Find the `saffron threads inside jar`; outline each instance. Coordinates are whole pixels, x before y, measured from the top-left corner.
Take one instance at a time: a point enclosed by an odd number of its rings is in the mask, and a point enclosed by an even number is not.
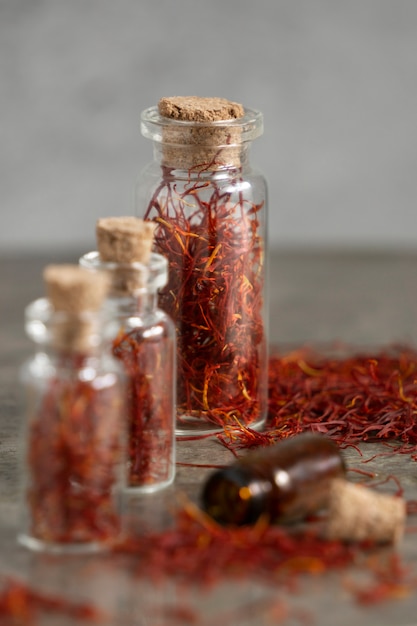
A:
[[[263,280],[261,275],[263,247],[258,234],[256,215],[261,206],[253,206],[251,215],[246,215],[243,203],[238,207],[229,205],[226,197],[220,205],[218,199],[219,189],[204,187],[204,195],[211,194],[193,213],[192,219],[186,218],[181,203],[189,194],[195,199],[199,183],[193,183],[172,201],[172,189],[168,181],[166,201],[160,196],[152,203],[159,216],[155,220],[159,227],[154,240],[158,251],[164,250],[169,260],[170,276],[167,286],[160,294],[160,305],[176,322],[181,331],[178,337],[178,419],[200,417],[221,426],[228,424],[249,424],[259,422],[264,407],[259,399],[263,394],[261,370],[265,356],[265,337],[261,315]]]
[[[167,485],[172,482],[174,473],[173,420],[173,404],[174,372],[172,367],[174,352],[171,330],[163,320],[153,325],[151,337],[143,328],[128,330],[122,327],[114,340],[112,349],[114,356],[121,360],[127,374],[127,409],[129,417],[128,454],[128,470],[127,483],[129,488],[140,488],[153,490],[157,486]]]
[[[95,377],[93,381],[84,381],[83,377],[91,374],[91,363],[81,357],[70,361],[66,360],[57,364],[58,375],[49,381],[49,387],[36,414],[31,417],[28,444],[28,470],[30,477],[27,493],[30,516],[30,534],[37,540],[51,544],[85,544],[115,540],[120,530],[120,517],[115,505],[114,487],[119,477],[115,471],[120,465],[120,430],[122,423],[120,416],[120,389],[116,378],[107,374]]]

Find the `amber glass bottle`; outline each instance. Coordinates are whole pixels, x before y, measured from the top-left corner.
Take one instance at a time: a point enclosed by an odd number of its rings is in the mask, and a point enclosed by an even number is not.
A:
[[[345,476],[345,465],[337,445],[329,439],[315,434],[302,434],[282,441],[276,445],[251,452],[232,465],[215,472],[210,476],[203,489],[202,502],[204,510],[219,523],[241,525],[254,523],[262,515],[267,515],[272,522],[293,522],[304,518],[325,508],[328,500],[330,483],[333,478]]]

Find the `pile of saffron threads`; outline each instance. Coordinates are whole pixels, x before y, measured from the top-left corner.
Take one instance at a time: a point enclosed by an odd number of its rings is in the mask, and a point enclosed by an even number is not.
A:
[[[272,444],[281,439],[307,431],[320,433],[336,441],[341,447],[354,446],[362,442],[383,442],[387,448],[387,453],[404,453],[417,459],[417,351],[401,347],[388,349],[374,354],[355,354],[341,358],[323,355],[307,348],[281,355],[273,351],[269,360],[269,398],[267,427],[263,432],[257,432],[237,423],[237,428],[228,429],[217,438],[234,453],[242,449]]]

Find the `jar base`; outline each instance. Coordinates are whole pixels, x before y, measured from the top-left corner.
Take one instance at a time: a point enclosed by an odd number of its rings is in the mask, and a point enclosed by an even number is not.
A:
[[[210,421],[203,416],[190,415],[184,414],[177,418],[175,430],[175,434],[177,438],[193,436],[197,437],[202,436],[224,432],[225,426],[229,429],[233,430],[233,423],[228,423],[226,426]],[[259,431],[263,430],[266,421],[266,417],[263,417],[252,423],[242,425],[253,430]],[[236,429],[239,430],[239,424],[236,422]]]
[[[171,477],[167,480],[153,484],[148,484],[136,486],[128,486],[124,487],[123,491],[125,495],[146,494],[150,494],[155,493],[164,489],[168,487],[173,483],[175,478],[174,472]]]
[[[98,542],[72,543],[66,543],[48,542],[37,538],[25,533],[20,533],[17,538],[18,544],[34,552],[40,552],[59,555],[60,554],[75,554],[92,554],[109,550],[110,546],[109,544]]]

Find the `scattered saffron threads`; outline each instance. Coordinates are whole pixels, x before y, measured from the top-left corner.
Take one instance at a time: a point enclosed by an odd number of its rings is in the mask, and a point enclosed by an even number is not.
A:
[[[51,613],[57,616],[67,616],[83,623],[100,624],[108,624],[107,616],[101,611],[92,605],[84,603],[73,603],[62,597],[39,592],[19,580],[12,578],[8,578],[2,581],[0,592],[0,621],[6,620],[6,624],[20,624],[26,626],[35,626],[40,625],[42,616]]]
[[[375,472],[371,472],[364,470],[360,469],[362,468],[356,468],[350,467],[346,469],[348,470],[346,471],[351,472],[359,474],[370,479],[374,479],[375,477]]]
[[[397,489],[394,495],[398,497],[403,497],[404,493],[404,490],[400,483],[398,477],[392,474],[386,476],[382,479],[378,481],[374,481],[372,484],[373,488],[375,488],[393,481],[397,488]]]
[[[332,571],[343,572],[347,566],[357,566],[367,573],[369,579],[359,588],[351,587],[352,596],[361,603],[391,599],[417,587],[417,582],[396,556],[388,560],[376,550],[373,543],[353,544],[321,539],[317,528],[311,527],[296,530],[270,524],[262,517],[254,526],[222,527],[192,503],[186,503],[179,512],[174,525],[162,532],[146,534],[146,541],[141,537],[130,537],[116,547],[116,551],[126,556],[131,555],[130,571],[139,577],[144,575],[155,584],[174,579],[180,583],[193,585],[198,584],[210,588],[226,580],[260,580],[288,592],[295,592],[301,575],[321,576]],[[364,554],[373,554],[373,560],[364,560]]]
[[[113,354],[123,362],[127,377],[127,408],[129,419],[128,464],[128,476],[127,481],[129,487],[150,487],[171,481],[174,470],[174,400],[173,341],[166,331],[165,322],[160,320],[154,327],[153,335],[144,337],[143,329],[139,327],[127,332],[122,329],[113,343]]]
[[[140,537],[128,539],[116,549],[123,554],[129,554],[135,557],[137,575],[146,571],[147,578],[157,583],[171,577],[186,583],[198,582],[203,585],[210,586],[228,578],[244,579],[253,577],[275,583],[279,582],[288,589],[299,573],[316,574],[329,570],[342,568],[354,562],[357,548],[337,541],[322,541],[314,531],[293,534],[278,525],[271,525],[263,519],[253,526],[231,527],[221,527],[203,512],[195,507],[187,506],[179,512],[175,525],[161,533],[148,533],[146,542]]]
[[[340,541],[323,540],[314,528],[295,531],[276,525],[271,525],[263,517],[253,526],[221,527],[194,504],[186,501],[171,527],[161,532],[148,532],[145,542],[143,536],[131,536],[113,547],[114,553],[128,558],[127,565],[131,574],[139,580],[145,578],[155,584],[170,580],[180,583],[211,588],[225,580],[264,580],[267,584],[288,592],[297,591],[297,583],[301,575],[321,576],[332,571],[343,572],[347,566],[358,566],[369,575],[369,581],[359,587],[351,582],[348,587],[354,599],[361,604],[369,604],[402,597],[417,588],[417,582],[395,554],[387,559],[373,550],[374,546],[368,542],[364,544],[347,544]],[[0,618],[8,618],[28,626],[37,626],[43,613],[71,616],[75,622],[79,619],[82,623],[109,624],[109,618],[93,605],[73,603],[66,599],[39,592],[13,579],[8,579],[0,590]],[[174,623],[182,617],[185,623],[193,624],[197,615],[185,605],[165,607],[164,612]],[[278,604],[283,620],[288,615],[286,606]],[[270,610],[267,600],[262,609]],[[364,554],[371,554],[370,558],[364,559]]]
[[[417,513],[417,500],[411,500],[407,501],[407,515],[416,515]]]
[[[82,361],[75,357],[76,362],[67,363],[65,376],[58,368],[58,375],[51,380],[40,405],[29,419],[29,427],[27,457],[27,502],[29,517],[29,526],[27,531],[31,537],[46,543],[71,544],[85,544],[112,540],[119,534],[120,522],[113,489],[117,486],[120,454],[120,388],[114,377],[98,376],[93,380],[81,380]]]
[[[399,599],[406,597],[415,591],[417,580],[411,576],[408,568],[404,567],[397,554],[394,553],[389,555],[388,561],[382,565],[380,561],[369,560],[368,565],[368,570],[374,574],[374,580],[368,585],[358,585],[352,582],[349,583],[348,587],[358,603],[362,605],[368,606],[379,603],[384,600]]]
[[[263,204],[255,204],[243,192],[238,172],[235,180],[212,176],[208,179],[205,171],[209,166],[190,172],[187,179],[179,184],[170,168],[163,167],[162,182],[153,195],[144,218],[153,219],[157,224],[154,241],[156,250],[169,259],[169,282],[160,294],[159,305],[175,321],[177,329],[177,419],[180,424],[192,418],[220,426],[233,423],[237,419],[243,424],[253,424],[264,418],[266,407],[266,339],[262,313],[264,280],[263,273],[264,242],[261,236],[259,214]]]
[[[354,446],[361,442],[370,441],[380,442],[388,445],[387,454],[402,453],[409,454],[412,459],[417,460],[417,351],[405,348],[382,351],[376,355],[352,355],[341,358],[323,355],[307,349],[301,349],[285,355],[273,353],[269,361],[269,397],[267,429],[262,433],[236,424],[217,436],[219,441],[235,453],[244,448],[269,445],[283,438],[310,430],[334,439],[341,447]]]

